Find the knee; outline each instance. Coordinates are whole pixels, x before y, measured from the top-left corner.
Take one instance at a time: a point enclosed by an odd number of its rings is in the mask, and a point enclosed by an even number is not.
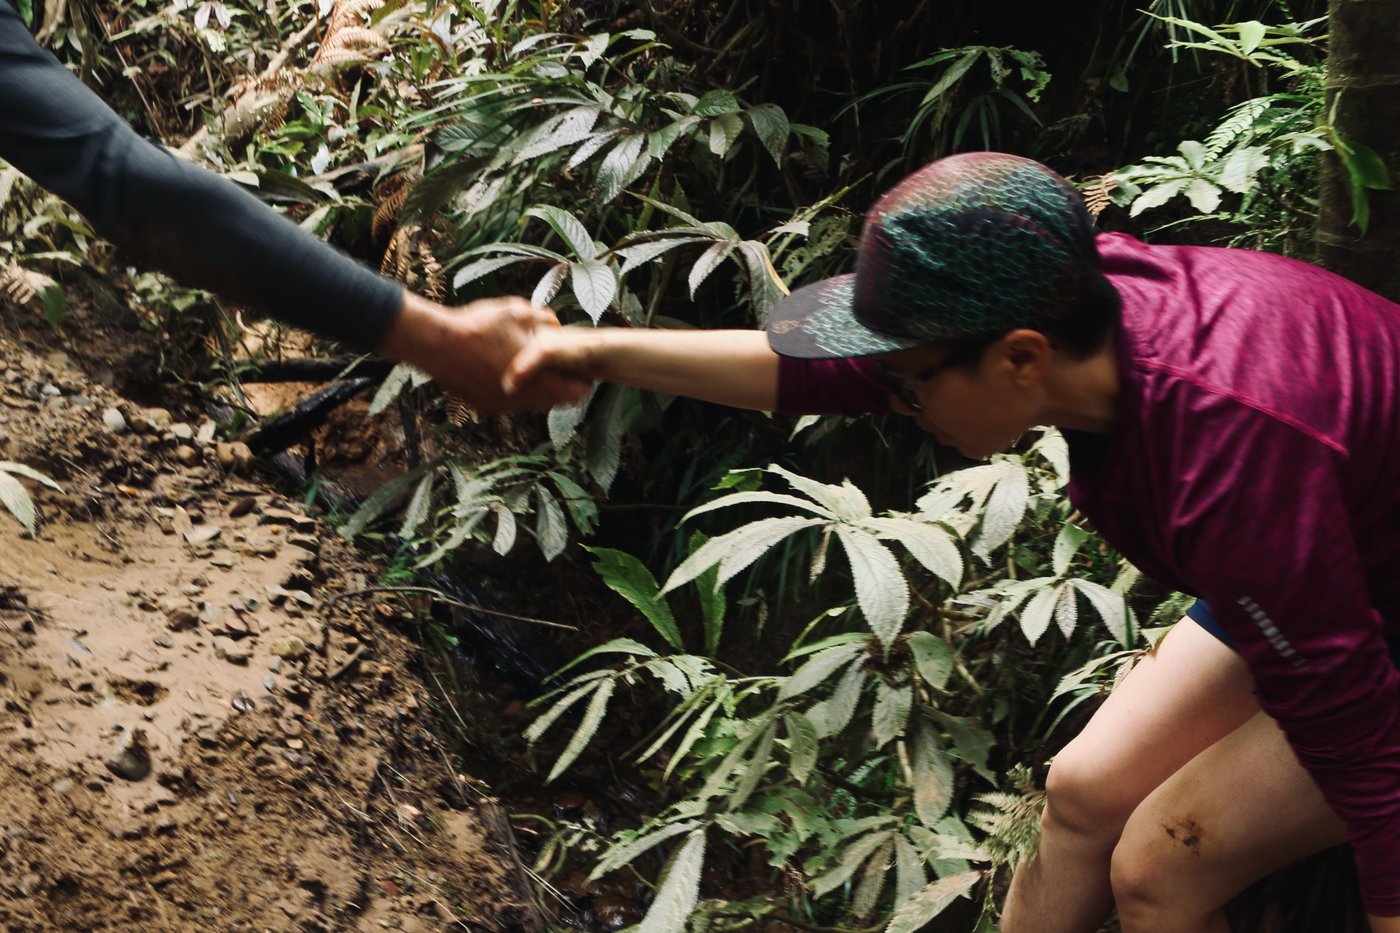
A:
[[[1140,801],[1125,792],[1121,775],[1116,776],[1088,751],[1071,742],[1053,761],[1046,781],[1046,806],[1043,822],[1047,828],[1053,827],[1085,836],[1099,837],[1109,842],[1116,840],[1129,816]]]
[[[1205,921],[1220,906],[1212,901],[1208,865],[1201,860],[1195,847],[1199,840],[1145,834],[1135,817],[1129,824],[1112,853],[1110,865],[1110,882],[1123,930],[1167,931],[1215,929]]]

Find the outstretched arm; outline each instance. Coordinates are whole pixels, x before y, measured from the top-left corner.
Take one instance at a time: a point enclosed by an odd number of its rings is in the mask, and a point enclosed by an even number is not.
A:
[[[511,393],[532,391],[540,379],[548,377],[613,382],[664,393],[691,397],[734,407],[770,411],[778,406],[779,356],[770,349],[763,331],[731,330],[716,331],[570,327],[537,331],[535,339],[521,352],[507,370],[504,384]]]

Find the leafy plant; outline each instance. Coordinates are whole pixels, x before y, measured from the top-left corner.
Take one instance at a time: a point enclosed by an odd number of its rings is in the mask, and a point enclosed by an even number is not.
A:
[[[62,493],[62,488],[52,479],[40,472],[22,464],[11,461],[0,461],[0,502],[22,525],[32,538],[37,532],[37,514],[32,498],[16,477],[24,477],[40,483]]]

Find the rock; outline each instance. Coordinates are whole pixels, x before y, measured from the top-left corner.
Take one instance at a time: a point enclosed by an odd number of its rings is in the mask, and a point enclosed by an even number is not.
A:
[[[50,383],[43,385],[40,390],[40,394],[44,397],[49,398],[61,396],[62,392],[58,387]]]
[[[200,426],[194,437],[196,444],[201,447],[209,445],[212,441],[216,431],[217,427],[214,421],[206,419]]]
[[[114,407],[108,407],[103,411],[102,420],[107,429],[115,434],[123,434],[129,429],[125,419],[119,410]]]
[[[134,782],[142,780],[149,775],[151,768],[150,754],[146,742],[144,730],[136,729],[131,732],[126,746],[116,755],[105,762],[107,769],[117,776],[125,780]]]
[[[170,435],[179,441],[186,442],[193,440],[195,433],[193,428],[187,424],[182,422],[171,425],[169,431]]]
[[[227,637],[219,636],[214,639],[214,649],[216,656],[235,664],[246,665],[251,657],[251,648]]]
[[[263,511],[260,518],[260,524],[274,524],[291,526],[299,531],[309,531],[315,527],[315,519],[299,513],[284,509],[269,508]]]
[[[168,410],[161,408],[145,408],[133,413],[130,419],[132,429],[140,434],[157,433],[167,430],[171,426],[172,416]]]
[[[257,509],[257,499],[252,496],[246,496],[237,500],[230,508],[228,513],[231,518],[238,518],[251,513]]]
[[[270,647],[271,654],[276,658],[290,660],[296,660],[306,657],[310,651],[302,639],[294,636],[274,641]]]
[[[185,540],[192,546],[197,547],[208,544],[218,537],[222,530],[220,526],[209,526],[200,525],[191,528],[184,533]]]
[[[195,627],[199,621],[198,615],[188,607],[182,607],[167,612],[167,627],[173,631],[183,631]]]
[[[173,639],[166,633],[161,632],[154,636],[153,641],[157,646],[164,648],[169,648],[173,646]]]
[[[199,460],[199,455],[196,449],[186,444],[182,444],[175,449],[172,456],[175,460],[182,465],[189,466],[196,464]]]
[[[211,559],[211,565],[225,570],[232,569],[236,564],[236,560],[230,555],[224,554],[220,554]]]

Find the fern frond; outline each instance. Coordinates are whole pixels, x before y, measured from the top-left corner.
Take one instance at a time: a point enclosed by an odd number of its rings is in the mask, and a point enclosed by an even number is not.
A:
[[[321,52],[317,57],[318,62],[326,55],[345,50],[355,50],[379,52],[388,48],[388,41],[372,30],[356,26],[347,26],[330,34],[322,45]]]
[[[1208,135],[1204,143],[1207,156],[1212,159],[1217,158],[1240,141],[1254,135],[1255,126],[1260,116],[1271,108],[1273,101],[1272,97],[1261,97],[1245,101],[1233,108],[1227,118]]]
[[[370,12],[384,6],[384,0],[340,0],[336,5],[331,14],[327,30],[327,34],[332,34],[348,26],[354,22],[363,22],[363,17]]]

